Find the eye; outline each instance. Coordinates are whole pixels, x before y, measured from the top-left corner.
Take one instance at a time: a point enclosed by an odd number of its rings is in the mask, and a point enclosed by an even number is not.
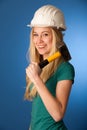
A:
[[[33,37],[37,37],[39,35],[37,33],[33,33]]]
[[[45,33],[45,36],[48,36],[48,33]]]
[[[49,35],[48,33],[44,33],[43,36],[45,37]]]

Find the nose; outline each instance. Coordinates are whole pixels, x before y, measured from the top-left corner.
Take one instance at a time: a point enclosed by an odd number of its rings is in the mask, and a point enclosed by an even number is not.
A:
[[[41,34],[40,36],[38,36],[37,42],[39,43],[43,41],[42,36]]]

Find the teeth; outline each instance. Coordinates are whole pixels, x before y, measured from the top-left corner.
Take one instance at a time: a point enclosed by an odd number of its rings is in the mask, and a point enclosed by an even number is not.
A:
[[[45,46],[38,46],[39,48],[43,48]]]

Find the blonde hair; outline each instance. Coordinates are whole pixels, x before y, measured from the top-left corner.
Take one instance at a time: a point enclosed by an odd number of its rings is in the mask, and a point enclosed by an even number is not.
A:
[[[58,58],[50,63],[42,69],[42,71],[40,76],[44,83],[48,80],[55,71],[59,65],[63,60],[63,56],[62,58]],[[53,37],[52,49],[49,55],[49,56],[53,54],[57,51],[58,51],[58,46],[62,43],[63,39],[63,35],[62,32],[55,28],[51,28]],[[35,47],[35,45],[32,40],[33,36],[32,38],[33,29],[34,28],[32,28],[30,36],[30,44],[29,53],[30,61],[34,61],[35,62],[40,63],[42,59],[41,55],[39,54]],[[26,89],[24,97],[25,99],[30,100],[37,95],[37,90],[35,86],[33,85],[32,89],[30,91],[30,87],[32,83],[26,74]]]

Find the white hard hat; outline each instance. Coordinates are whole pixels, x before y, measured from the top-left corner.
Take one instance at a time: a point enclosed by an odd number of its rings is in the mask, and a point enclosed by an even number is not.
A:
[[[43,27],[56,27],[58,29],[66,30],[65,21],[64,20],[64,16],[61,10],[55,7],[55,6],[50,5],[46,5],[41,7],[35,12],[33,19],[32,19],[30,24],[27,26],[32,27],[36,27],[34,26]]]

